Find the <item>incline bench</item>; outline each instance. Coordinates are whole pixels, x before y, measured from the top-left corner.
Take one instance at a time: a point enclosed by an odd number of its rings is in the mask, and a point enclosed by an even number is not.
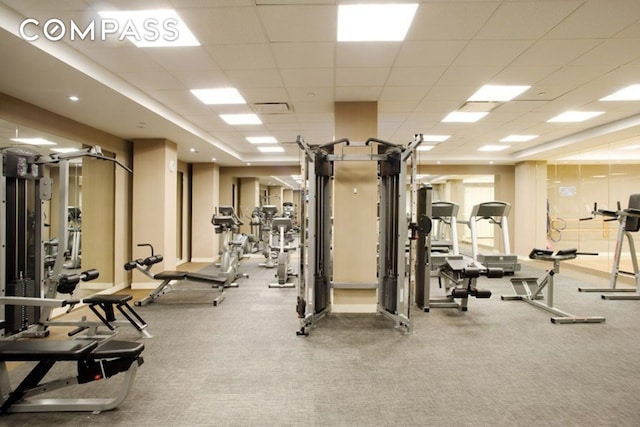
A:
[[[144,362],[141,355],[145,345],[136,342],[118,341],[112,340],[102,343],[92,340],[17,340],[15,341],[0,341],[0,390],[2,402],[0,413],[17,412],[90,411],[96,413],[113,409],[125,400],[132,387],[138,367]],[[121,372],[125,372],[125,377],[115,395],[109,398],[52,398],[32,399],[36,396],[71,385],[82,384],[112,377]],[[38,362],[15,389],[11,388],[6,362]],[[56,362],[72,361],[77,363],[77,375],[40,383]]]
[[[149,244],[140,244],[137,246],[150,246],[152,255],[143,259],[139,259],[129,262],[124,265],[125,270],[129,271],[135,269],[143,273],[148,277],[162,282],[146,297],[134,303],[138,307],[154,301],[161,296],[171,292],[201,292],[215,290],[220,294],[212,301],[215,307],[225,299],[224,286],[227,280],[223,277],[211,276],[199,273],[183,271],[164,271],[154,274],[150,271],[153,265],[163,261],[162,255],[153,255],[153,247]],[[178,289],[174,287],[174,281],[180,282],[187,281],[208,284],[211,288],[201,289]]]

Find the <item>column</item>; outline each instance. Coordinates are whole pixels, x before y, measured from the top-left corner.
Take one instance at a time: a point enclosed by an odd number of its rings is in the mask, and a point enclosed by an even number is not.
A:
[[[219,244],[219,235],[215,234],[214,228],[211,222],[214,211],[219,205],[219,183],[220,179],[219,172],[219,166],[211,163],[194,163],[192,167],[192,206],[191,210],[192,214],[191,219],[192,238],[191,259],[192,262],[214,262],[218,256]]]
[[[518,208],[513,216],[514,224],[510,227],[516,231],[517,239],[512,246],[515,253],[522,255],[527,254],[534,248],[546,248],[546,217],[547,195],[547,165],[545,161],[528,161],[515,164],[515,196],[514,205]]]
[[[133,141],[133,163],[132,244],[132,255],[134,259],[151,255],[149,249],[137,247],[138,243],[151,243],[154,247],[156,254],[162,254],[165,260],[155,266],[155,271],[170,270],[176,270],[176,211],[175,207],[177,194],[176,182],[177,160],[177,147],[175,143],[165,139],[139,139]],[[135,271],[132,278],[132,288],[154,287],[158,284]]]
[[[345,288],[334,289],[332,312],[376,312],[376,288],[369,289],[356,289],[357,284],[376,284],[378,231],[377,224],[377,163],[373,161],[336,161],[335,166],[334,195],[333,203],[334,215],[333,242],[333,281],[339,283],[354,284],[354,289]],[[334,134],[336,139],[347,138],[356,145],[377,136],[377,102],[337,102],[335,106],[335,130]],[[371,147],[345,147],[344,154],[371,153]]]

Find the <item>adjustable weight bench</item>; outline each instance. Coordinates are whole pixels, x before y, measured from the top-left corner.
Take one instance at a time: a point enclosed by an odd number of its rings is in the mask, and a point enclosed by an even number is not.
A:
[[[102,343],[94,340],[19,340],[17,341],[0,341],[0,391],[2,402],[0,414],[12,412],[53,412],[90,411],[96,413],[113,409],[125,400],[132,387],[138,367],[144,362],[141,355],[145,345],[136,342],[118,341],[113,340]],[[34,399],[33,397],[71,385],[86,383],[109,378],[122,372],[126,375],[113,397],[105,398],[48,398]],[[38,362],[24,378],[18,386],[12,389],[6,362]],[[78,375],[41,382],[55,364],[55,362],[76,361]]]
[[[171,292],[199,292],[216,291],[220,294],[212,301],[215,307],[225,299],[225,293],[224,289],[227,281],[225,277],[211,276],[199,273],[183,271],[164,271],[154,274],[150,271],[153,265],[163,261],[162,255],[153,255],[153,247],[149,244],[140,244],[137,246],[150,246],[152,255],[143,259],[138,259],[128,262],[124,266],[125,270],[130,271],[136,269],[148,277],[155,280],[160,280],[161,282],[148,296],[134,303],[137,306],[142,306],[154,301],[161,296]],[[185,281],[203,283],[211,286],[210,288],[200,289],[179,289],[173,285]]]

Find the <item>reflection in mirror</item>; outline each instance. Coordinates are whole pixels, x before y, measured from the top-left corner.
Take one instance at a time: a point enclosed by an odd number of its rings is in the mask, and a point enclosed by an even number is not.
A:
[[[0,120],[0,146],[32,153],[34,158],[40,155],[49,160],[58,156],[58,162],[38,162],[46,182],[52,182],[48,186],[51,196],[41,201],[41,218],[32,220],[32,227],[39,229],[40,242],[34,242],[33,257],[44,278],[52,273],[57,261],[62,267],[55,266],[56,274],[78,273],[93,267],[99,271],[99,278],[91,282],[83,282],[74,289],[73,298],[82,298],[113,285],[114,191],[115,172],[113,163],[84,157],[73,158],[74,154],[83,148],[80,143],[43,132]],[[42,198],[33,193],[30,197],[34,203]],[[58,294],[57,298],[69,298],[69,294]],[[13,252],[16,248],[7,246],[7,252]]]

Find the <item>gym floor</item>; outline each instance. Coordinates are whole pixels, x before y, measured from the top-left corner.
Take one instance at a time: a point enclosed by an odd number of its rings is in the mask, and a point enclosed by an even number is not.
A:
[[[640,301],[604,301],[599,294],[578,293],[578,286],[606,287],[608,280],[563,269],[556,277],[556,306],[577,315],[597,315],[606,317],[606,324],[554,325],[549,321],[551,314],[522,302],[500,301],[500,295],[512,295],[509,279],[480,279],[478,285],[494,292],[490,300],[470,300],[468,313],[450,309],[432,309],[431,313],[413,312],[414,334],[402,335],[389,320],[374,314],[332,314],[321,320],[309,337],[297,337],[298,322],[295,311],[297,289],[268,289],[275,271],[259,267],[262,257],[254,254],[240,265],[249,278],[240,280],[238,288],[228,289],[226,300],[216,308],[211,305],[213,294],[200,292],[165,295],[153,303],[136,309],[147,321],[153,338],[145,340],[144,364],[140,368],[131,394],[116,410],[99,414],[75,413],[11,414],[0,418],[0,425],[23,426],[45,425],[228,426],[362,426],[383,425],[406,426],[636,426],[640,424],[640,326]],[[110,384],[98,382],[66,389],[86,395],[107,393]],[[526,262],[517,276],[542,276],[545,270]],[[24,365],[11,370],[12,380],[29,369]],[[122,330],[120,339],[137,339],[133,331]],[[59,364],[58,371],[74,372],[75,366]],[[143,298],[149,291],[133,291],[134,301]]]

